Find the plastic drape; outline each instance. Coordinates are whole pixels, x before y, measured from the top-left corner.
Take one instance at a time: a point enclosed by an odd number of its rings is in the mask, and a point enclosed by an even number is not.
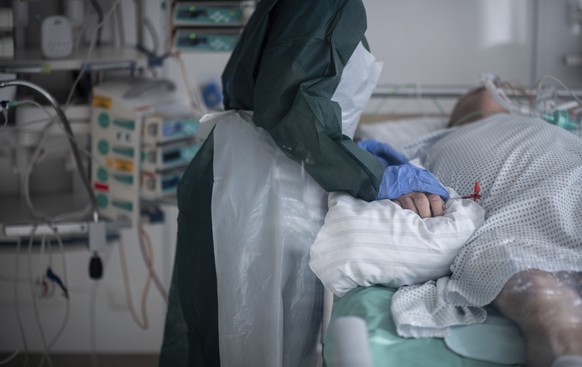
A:
[[[231,111],[209,117],[217,120],[214,136],[216,149],[214,159],[214,183],[212,201],[212,215],[215,257],[218,287],[220,351],[221,364],[225,366],[311,366],[315,364],[317,338],[321,324],[323,286],[309,268],[309,250],[323,222],[327,204],[327,195],[299,165],[285,156],[267,133],[253,125],[250,113]]]

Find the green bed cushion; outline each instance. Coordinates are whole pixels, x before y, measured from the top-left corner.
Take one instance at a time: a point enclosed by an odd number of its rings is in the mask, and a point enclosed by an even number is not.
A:
[[[367,326],[370,348],[375,367],[423,367],[427,366],[436,367],[496,367],[521,366],[485,362],[463,357],[450,350],[446,345],[443,339],[435,338],[410,339],[398,337],[390,310],[391,299],[396,290],[379,286],[365,288],[361,287],[354,289],[343,297],[334,300],[331,322],[341,316],[355,316],[363,318]],[[328,333],[324,341],[324,359],[329,362],[334,352],[330,340],[330,333]],[[328,364],[327,367],[335,367]]]

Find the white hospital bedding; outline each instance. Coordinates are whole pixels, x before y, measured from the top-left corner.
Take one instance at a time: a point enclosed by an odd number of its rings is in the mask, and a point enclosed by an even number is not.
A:
[[[485,318],[484,306],[492,302],[509,278],[520,271],[535,268],[551,272],[560,271],[582,271],[582,156],[582,143],[577,136],[540,120],[506,115],[497,115],[488,119],[453,130],[419,151],[421,162],[447,186],[454,187],[462,196],[472,193],[475,180],[480,182],[484,198],[480,203],[486,211],[486,221],[472,236],[460,251],[451,267],[452,275],[422,284],[401,288],[393,298],[392,312],[400,335],[409,337],[428,336],[442,337],[447,334],[449,326],[483,322]]]
[[[421,218],[412,211],[403,209],[390,200],[367,202],[343,193],[330,193],[328,201],[328,209],[324,224],[318,233],[310,252],[310,267],[326,287],[340,298],[353,288],[360,286],[382,285],[395,288],[405,285],[415,284],[447,275],[451,264],[457,253],[477,228],[484,223],[485,211],[475,201],[464,199],[448,200],[444,216],[432,218]],[[451,197],[459,197],[450,187],[448,190]]]

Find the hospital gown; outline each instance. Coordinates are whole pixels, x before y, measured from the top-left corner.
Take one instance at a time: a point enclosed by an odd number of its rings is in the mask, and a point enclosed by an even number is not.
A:
[[[480,183],[483,197],[480,203],[486,211],[486,222],[472,236],[458,254],[451,267],[452,275],[439,280],[400,289],[393,299],[392,310],[399,334],[406,337],[442,337],[447,334],[449,326],[484,322],[487,313],[481,308],[494,300],[510,277],[523,270],[538,269],[549,272],[566,271],[582,271],[582,161],[582,144],[578,136],[538,119],[501,114],[454,130],[437,138],[427,140],[428,144],[417,151],[422,163],[446,185],[456,188],[461,195],[472,194],[475,180]]]

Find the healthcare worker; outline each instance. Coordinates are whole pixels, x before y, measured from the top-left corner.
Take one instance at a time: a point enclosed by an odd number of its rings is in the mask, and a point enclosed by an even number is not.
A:
[[[310,243],[301,244],[301,249],[285,256],[298,256],[297,266],[281,262],[285,279],[270,273],[278,271],[278,265],[273,265],[264,275],[265,283],[254,279],[243,282],[236,278],[250,278],[254,267],[270,266],[266,256],[271,244],[259,244],[268,248],[250,257],[244,251],[239,255],[229,253],[245,246],[256,246],[255,242],[237,243],[215,243],[215,236],[232,233],[234,238],[248,231],[247,217],[252,217],[252,225],[278,216],[255,210],[252,204],[261,207],[266,197],[286,196],[293,186],[272,196],[251,197],[264,194],[254,189],[261,172],[291,171],[295,168],[263,170],[265,164],[257,161],[269,154],[282,156],[297,167],[297,172],[305,171],[322,192],[343,191],[366,201],[403,198],[401,205],[417,211],[417,205],[429,202],[425,193],[432,193],[432,210],[436,211],[448,194],[431,174],[393,156],[386,146],[374,144],[364,145],[362,150],[349,136],[356,128],[342,129],[342,106],[333,99],[348,62],[358,49],[369,55],[364,33],[367,28],[365,10],[361,0],[260,0],[229,60],[222,77],[226,115],[218,115],[216,128],[208,137],[183,176],[178,191],[179,208],[177,246],[164,339],[160,359],[160,366],[219,366],[222,360],[224,366],[304,366],[312,360],[312,346],[289,346],[283,342],[271,343],[271,339],[299,340],[308,345],[316,335],[321,319],[322,289],[304,260]],[[245,162],[245,154],[257,146],[266,146],[256,154],[256,171],[244,171],[236,178],[216,164],[217,154],[229,149],[241,153],[231,157],[253,168],[254,162]],[[254,301],[254,308],[220,316],[220,323],[241,321],[230,335],[219,335],[219,307],[238,307],[224,295],[229,291],[241,294],[242,303]],[[250,204],[248,215],[239,213],[222,228],[216,229],[223,223],[213,223],[213,217],[232,201],[241,199]],[[284,321],[271,337],[269,326],[278,322],[261,314],[263,308],[281,299],[283,303],[273,313],[281,312]],[[218,283],[216,264],[232,259],[248,266],[230,276],[225,276],[230,267],[220,267]],[[216,183],[230,180],[237,193],[227,191],[216,197]],[[310,310],[296,317],[287,316],[298,303]],[[241,132],[250,129],[257,142],[246,140]],[[220,349],[225,346],[229,347],[238,342],[239,353]],[[305,289],[311,287],[298,297],[294,289]],[[248,337],[258,328],[262,333]],[[271,181],[262,187],[276,186]],[[250,124],[235,122],[246,119]],[[221,162],[233,163],[220,157]],[[266,149],[272,144],[276,150]],[[225,204],[217,205],[225,197]],[[293,333],[287,331],[297,325]],[[231,246],[227,252],[223,246]],[[261,292],[270,292],[268,297]]]

